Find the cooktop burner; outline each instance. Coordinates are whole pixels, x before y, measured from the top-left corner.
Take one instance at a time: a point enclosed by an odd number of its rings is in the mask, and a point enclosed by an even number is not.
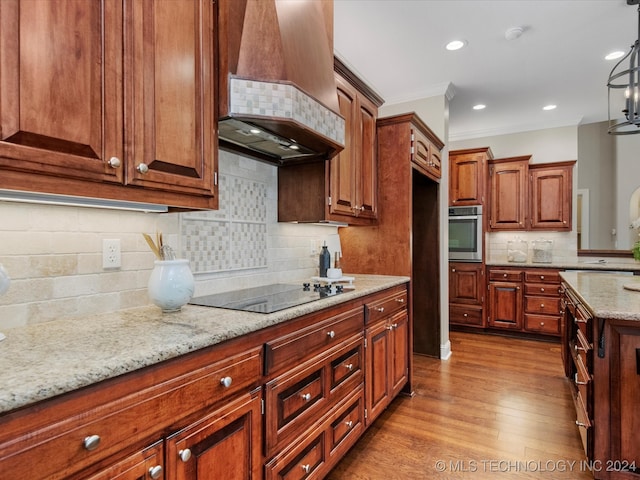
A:
[[[261,313],[270,313],[311,302],[335,295],[343,292],[342,285],[323,286],[318,283],[314,284],[305,283],[301,285],[289,284],[275,284],[192,298],[189,304],[204,306]]]

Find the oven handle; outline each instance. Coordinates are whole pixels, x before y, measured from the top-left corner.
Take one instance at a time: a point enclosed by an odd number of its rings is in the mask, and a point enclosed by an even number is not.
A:
[[[449,220],[475,220],[480,218],[482,216],[480,215],[469,215],[467,216],[449,216]]]

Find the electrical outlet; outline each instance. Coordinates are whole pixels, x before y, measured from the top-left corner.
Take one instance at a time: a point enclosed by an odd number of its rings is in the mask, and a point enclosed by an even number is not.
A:
[[[120,239],[103,239],[103,269],[115,269],[121,267],[121,248]]]

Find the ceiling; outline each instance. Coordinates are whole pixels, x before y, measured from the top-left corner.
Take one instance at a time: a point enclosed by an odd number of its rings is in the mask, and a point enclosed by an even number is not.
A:
[[[604,56],[615,49],[627,52],[637,37],[638,25],[637,6],[627,6],[626,0],[342,0],[334,0],[334,43],[336,54],[384,98],[387,105],[450,93],[449,140],[454,140],[597,122],[607,120],[607,78],[616,61],[605,61]],[[447,51],[444,46],[453,39],[464,39],[468,44],[459,51]],[[523,27],[524,32],[520,38],[507,40],[504,32],[513,27]],[[472,106],[480,103],[487,105],[484,110],[473,110]],[[542,106],[556,104],[556,110],[543,111]]]

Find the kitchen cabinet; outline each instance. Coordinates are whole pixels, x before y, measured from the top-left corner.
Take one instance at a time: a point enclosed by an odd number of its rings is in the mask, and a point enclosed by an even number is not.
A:
[[[85,480],[129,480],[152,479],[152,480],[164,478],[164,456],[163,441],[158,441],[157,443],[139,452],[136,452],[98,472],[87,477],[84,473],[79,477]]]
[[[377,109],[384,101],[336,58],[335,63],[338,102],[341,114],[345,120],[345,149],[328,161],[286,166],[278,170],[278,221],[303,221],[307,222],[326,221],[342,222],[354,225],[369,225],[376,222],[378,208],[377,189],[378,175],[376,149],[376,129]]]
[[[549,164],[535,164],[529,166],[531,191],[530,220],[530,230],[544,230],[572,231],[572,195],[573,187],[572,174],[574,161]]]
[[[409,327],[406,296],[406,291],[397,290],[388,295],[372,299],[365,304],[366,328],[366,397],[367,425],[374,421],[384,410],[407,382],[408,378],[409,358]]]
[[[437,141],[430,137],[417,128],[411,131],[411,158],[416,167],[429,177],[437,181],[441,178],[441,153],[442,145],[436,144]]]
[[[570,231],[572,224],[572,172],[574,161],[539,164],[529,164],[530,156],[493,160],[489,161],[489,212],[488,227],[490,231],[515,230],[537,230]]]
[[[494,158],[490,147],[450,151],[449,156],[450,175],[449,176],[449,206],[455,206],[480,205],[485,205],[485,190],[487,162]]]
[[[498,269],[491,268],[488,275],[489,285],[488,325],[493,328],[521,331],[522,329],[523,316],[522,318],[523,295],[522,282],[523,271]]]
[[[133,2],[99,1],[35,2],[11,0],[2,2],[0,20],[0,47],[3,52],[0,62],[0,168],[3,188],[36,192],[153,203],[190,208],[217,208],[217,187],[214,180],[217,164],[214,67],[215,63],[214,24],[215,5],[205,0],[151,3],[138,0]],[[180,58],[182,68],[176,68],[176,58]]]
[[[485,283],[484,265],[480,263],[454,262],[449,262],[449,320],[452,325],[459,325],[472,327],[485,328],[486,324],[483,313],[484,295],[486,288]]]
[[[561,318],[562,314],[560,294],[560,278],[559,271],[555,270],[533,271],[527,269],[524,273],[524,322],[523,326],[525,331],[556,336],[560,336],[561,332]]]

